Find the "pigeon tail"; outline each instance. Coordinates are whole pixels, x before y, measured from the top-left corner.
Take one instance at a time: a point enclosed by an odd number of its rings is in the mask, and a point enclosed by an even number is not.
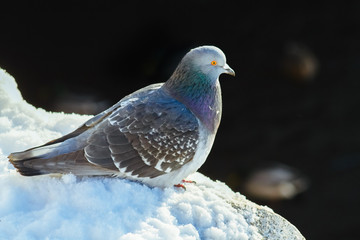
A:
[[[68,149],[65,151],[67,144],[56,143],[52,145],[47,145],[34,148],[21,152],[13,153],[8,156],[9,160],[21,175],[26,176],[32,176],[48,174],[67,174],[71,173],[80,176],[112,176],[119,171],[116,171],[89,163],[84,156],[84,149]]]
[[[9,161],[11,162],[21,175],[28,176],[40,175],[50,173],[43,169],[39,168],[41,164],[42,165],[47,163],[44,162],[60,151],[56,149],[60,146],[60,143],[57,143],[49,145],[45,145],[29,149],[25,151],[13,153],[8,156]],[[43,162],[43,164],[38,163]]]
[[[41,171],[33,168],[26,167],[24,163],[33,159],[29,158],[31,159],[17,160],[13,160],[12,158],[12,154],[8,157],[9,159],[9,160],[12,164],[17,170],[21,175],[26,176],[33,176],[45,174]]]

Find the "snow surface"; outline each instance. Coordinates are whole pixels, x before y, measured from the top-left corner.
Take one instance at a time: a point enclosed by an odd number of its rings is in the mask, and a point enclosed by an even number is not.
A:
[[[24,101],[14,79],[0,68],[0,239],[120,239],[124,240],[143,239],[229,239],[247,240],[266,239],[272,234],[285,231],[283,229],[275,230],[268,223],[257,226],[266,217],[259,219],[259,209],[254,205],[246,205],[248,201],[238,193],[232,192],[224,183],[212,181],[198,172],[192,175],[188,179],[195,180],[198,184],[187,184],[187,190],[172,188],[150,188],[144,185],[126,180],[111,178],[78,178],[72,175],[64,175],[60,177],[43,176],[25,177],[17,173],[6,158],[11,152],[20,151],[39,145],[70,132],[87,120],[91,116],[47,112],[42,109],[38,109]],[[261,208],[267,214],[275,215],[269,209]],[[300,238],[283,238],[287,239],[302,239]]]

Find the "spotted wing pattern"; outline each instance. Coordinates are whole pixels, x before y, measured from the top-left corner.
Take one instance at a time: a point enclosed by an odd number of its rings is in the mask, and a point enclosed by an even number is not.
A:
[[[173,99],[163,97],[159,102],[159,95],[154,98],[150,98],[139,100],[139,98],[127,99],[132,104],[125,104],[116,110],[106,119],[99,124],[96,129],[87,140],[88,144],[85,148],[85,156],[88,161],[99,166],[113,170],[117,169],[123,174],[129,176],[146,178],[145,177],[153,178],[178,169],[193,159],[198,142],[199,133],[197,120],[193,114],[181,103]],[[152,99],[158,99],[153,102]]]

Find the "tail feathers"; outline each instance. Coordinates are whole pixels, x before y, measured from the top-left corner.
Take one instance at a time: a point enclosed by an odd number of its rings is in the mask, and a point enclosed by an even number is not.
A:
[[[14,160],[10,157],[13,155],[10,155],[9,158],[9,160],[21,175],[26,176],[34,176],[38,175],[47,174],[41,171],[41,170],[28,167],[23,164],[27,161],[29,161],[32,159],[18,160]]]
[[[23,152],[13,153],[8,156],[9,160],[14,166],[21,175],[26,176],[31,176],[47,174],[66,174],[71,173],[75,175],[82,176],[105,176],[114,175],[117,171],[101,167],[88,162],[84,155],[84,150],[82,149],[73,152],[65,153],[60,153],[63,152],[59,149],[53,152],[50,152],[44,155],[40,155],[36,156],[33,151],[35,149],[30,149]],[[43,150],[39,150],[38,153],[43,152]]]
[[[57,143],[59,144],[55,144],[47,146],[42,146],[29,149],[22,152],[18,152],[10,154],[8,158],[13,161],[17,161],[29,159],[38,158],[49,158],[57,154],[59,145],[61,144]]]
[[[13,153],[8,156],[8,159],[21,175],[28,176],[32,176],[46,174],[50,173],[48,168],[43,168],[44,164],[49,160],[57,155],[61,154],[60,148],[58,148],[60,144],[52,144],[54,145],[36,147],[26,150],[27,151]]]

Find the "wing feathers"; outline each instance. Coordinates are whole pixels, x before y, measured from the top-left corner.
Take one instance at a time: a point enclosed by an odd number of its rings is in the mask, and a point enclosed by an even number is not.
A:
[[[120,129],[116,130],[118,131],[111,132],[113,133],[107,135],[106,138],[109,144],[112,145],[125,145],[129,144],[129,141],[124,134],[121,133]]]

